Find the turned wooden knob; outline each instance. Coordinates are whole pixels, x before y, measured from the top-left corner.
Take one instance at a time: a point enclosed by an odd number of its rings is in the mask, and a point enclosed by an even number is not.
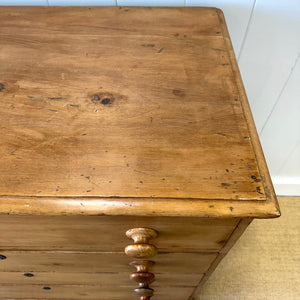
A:
[[[155,275],[147,270],[156,263],[154,261],[142,260],[131,261],[130,265],[136,267],[136,269],[137,271],[131,274],[130,277],[130,278],[138,283],[139,283],[140,287],[146,287],[155,280]]]
[[[136,258],[149,258],[154,256],[157,252],[157,248],[153,245],[148,243],[150,240],[158,236],[155,230],[148,228],[133,228],[126,232],[127,237],[132,238],[135,243],[125,247],[125,251],[126,255]],[[135,260],[129,264],[136,267],[137,271],[131,274],[130,277],[131,279],[139,284],[139,287],[133,291],[140,297],[140,300],[149,300],[153,295],[153,289],[149,288],[149,284],[153,282],[155,278],[155,274],[148,272],[148,268],[153,265],[154,265],[154,261],[144,260]]]
[[[144,297],[149,297],[153,296],[153,289],[152,289],[148,287],[141,287],[134,289],[134,292],[140,297],[142,297],[140,298],[141,300],[143,296]]]
[[[125,252],[128,256],[136,258],[150,258],[156,255],[157,251],[156,247],[154,245],[148,244],[133,244],[125,247]]]
[[[143,286],[147,286],[154,281],[155,277],[156,276],[152,273],[148,272],[135,272],[130,275],[130,279],[138,283]]]
[[[134,228],[126,231],[126,236],[133,239],[135,244],[147,244],[150,242],[148,241],[157,237],[157,233],[155,230],[148,228]]]
[[[134,242],[134,244],[129,245],[125,247],[125,251],[126,255],[136,258],[149,258],[154,256],[157,252],[157,250],[155,246],[151,244],[149,244],[149,240],[153,239],[153,238],[157,237],[157,233],[155,230],[148,228],[135,228],[128,230],[126,233],[127,237],[132,238]]]
[[[154,261],[148,260],[136,260],[129,263],[132,266],[136,267],[137,272],[148,272],[149,268],[153,266],[155,263]]]

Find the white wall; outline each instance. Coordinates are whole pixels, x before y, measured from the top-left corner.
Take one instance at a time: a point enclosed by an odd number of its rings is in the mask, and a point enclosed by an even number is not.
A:
[[[300,64],[299,60],[300,40],[300,0],[182,0],[0,0],[0,5],[133,5],[156,6],[213,6],[221,8],[224,12],[229,30],[256,124],[277,194],[282,195],[300,195]]]
[[[239,64],[254,117],[269,168],[277,194],[286,195],[300,195],[300,64],[299,60],[300,38],[300,0],[257,0],[255,4],[241,51],[239,55]]]

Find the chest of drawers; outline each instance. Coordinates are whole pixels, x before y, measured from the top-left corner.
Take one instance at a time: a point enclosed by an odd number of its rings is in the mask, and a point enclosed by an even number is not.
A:
[[[1,223],[0,244],[0,299],[140,299],[175,300],[192,299],[208,277],[253,219],[278,217],[280,213],[237,66],[222,12],[214,8],[198,8],[72,7],[66,8],[22,7],[1,7],[0,14],[0,122],[1,127],[0,162],[0,217]]]

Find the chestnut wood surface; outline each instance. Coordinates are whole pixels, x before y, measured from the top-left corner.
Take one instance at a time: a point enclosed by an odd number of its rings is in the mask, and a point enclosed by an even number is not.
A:
[[[159,232],[157,238],[151,240],[151,244],[155,245],[159,251],[176,252],[189,251],[204,252],[217,252],[223,247],[238,223],[240,219],[200,218],[179,218],[171,217],[159,218],[145,217],[81,216],[26,216],[2,215],[0,218],[1,226],[6,229],[0,233],[1,241],[1,249],[24,250],[54,250],[77,251],[123,251],[126,246],[132,244],[134,241],[126,236],[126,230],[138,227],[146,227],[155,229]]]
[[[184,215],[230,217],[275,217],[280,214],[231,47],[222,11],[212,8],[151,8],[67,7],[63,8],[19,7],[3,7],[0,11],[0,83],[0,123],[1,129],[0,160],[0,212],[38,214],[117,214],[160,215]],[[77,206],[78,199],[87,201],[87,208]]]

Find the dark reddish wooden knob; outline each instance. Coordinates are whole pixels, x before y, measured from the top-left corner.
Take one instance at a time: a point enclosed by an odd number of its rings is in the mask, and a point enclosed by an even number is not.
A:
[[[136,288],[134,291],[136,294],[142,298],[143,297],[149,297],[153,296],[153,289],[152,289],[148,287],[138,287],[140,288]]]
[[[135,281],[140,284],[147,285],[154,281],[155,277],[156,276],[152,273],[148,272],[135,272],[130,275],[130,279]]]
[[[155,280],[155,276],[153,273],[149,272],[148,273],[148,268],[154,265],[155,263],[154,261],[142,260],[131,261],[130,265],[135,266],[137,270],[137,272],[132,273],[130,276],[130,278],[140,284],[140,286],[147,286],[152,282]]]
[[[135,260],[131,262],[130,261],[130,265],[136,267],[138,273],[139,272],[148,272],[148,269],[155,264],[155,262],[150,260]]]

